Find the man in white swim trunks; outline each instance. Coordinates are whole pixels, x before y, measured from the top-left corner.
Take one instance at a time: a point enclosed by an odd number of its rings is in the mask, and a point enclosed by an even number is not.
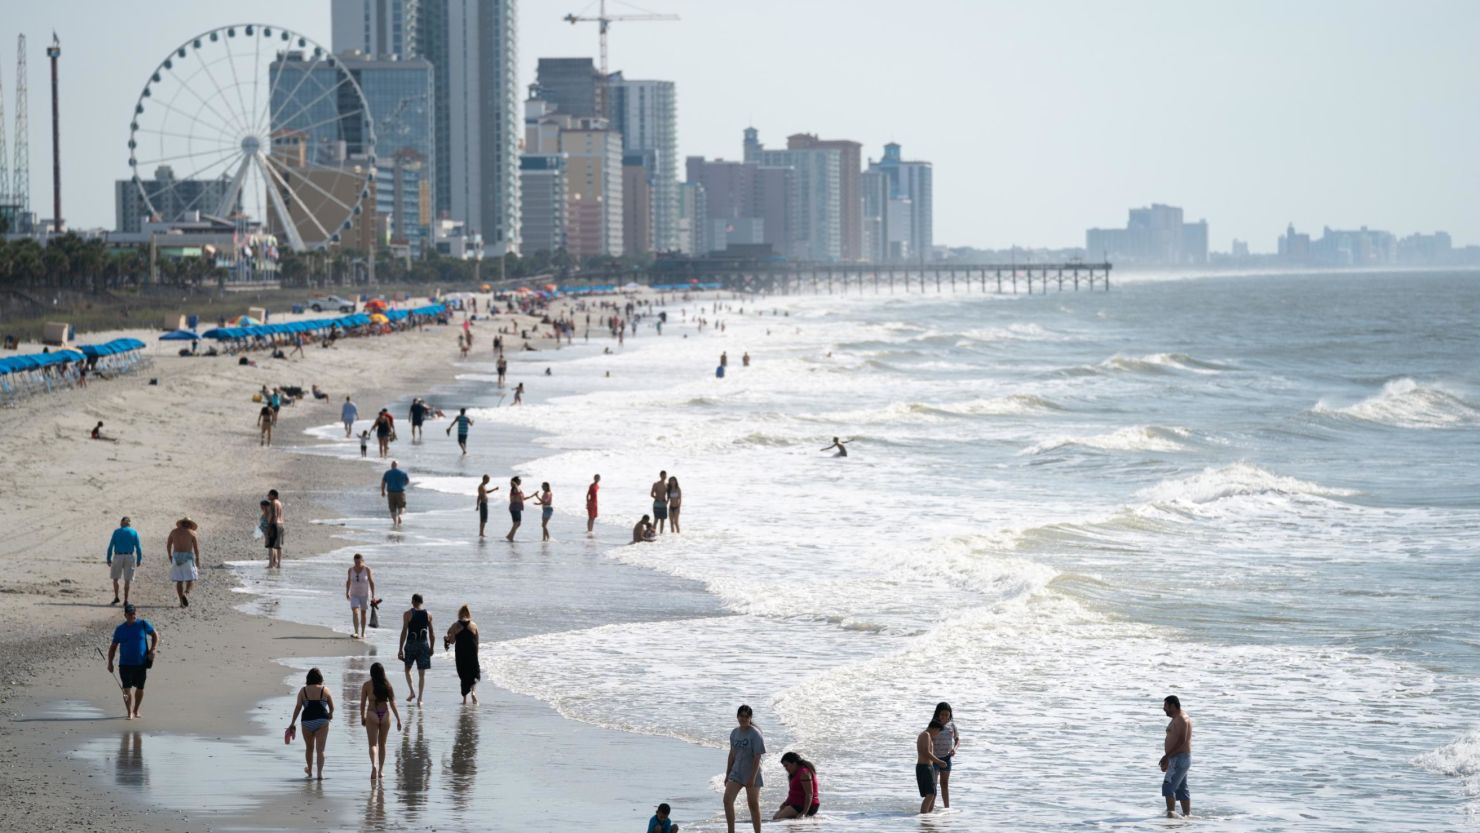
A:
[[[350,604],[352,615],[352,638],[364,639],[370,607],[375,594],[375,585],[372,571],[364,562],[363,556],[357,552],[354,556],[354,566],[347,571],[345,594]]]

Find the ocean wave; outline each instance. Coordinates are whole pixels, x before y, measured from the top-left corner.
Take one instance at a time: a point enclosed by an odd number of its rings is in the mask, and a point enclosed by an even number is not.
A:
[[[1351,405],[1339,407],[1320,402],[1311,410],[1317,414],[1403,428],[1431,429],[1455,427],[1480,423],[1480,408],[1439,385],[1420,383],[1411,378],[1405,377],[1387,382],[1380,393]]]
[[[797,416],[800,420],[814,422],[864,424],[891,423],[905,421],[930,421],[963,417],[1031,415],[1067,411],[1067,407],[1046,397],[1033,394],[1014,394],[1002,397],[983,398],[950,403],[896,402],[880,408]]]
[[[1038,454],[1074,446],[1109,451],[1143,451],[1169,453],[1185,450],[1187,446],[1183,442],[1192,436],[1188,429],[1178,426],[1165,427],[1152,425],[1148,426],[1129,426],[1105,434],[1086,436],[1060,436],[1036,444],[1026,449],[1023,454]]]
[[[1082,365],[1057,371],[1060,376],[1079,376],[1100,375],[1108,373],[1168,374],[1182,372],[1209,374],[1233,370],[1232,366],[1196,358],[1182,353],[1159,353],[1136,356],[1117,354],[1094,365]]]
[[[1358,492],[1275,474],[1252,464],[1242,462],[1217,468],[1210,468],[1194,476],[1164,481],[1141,493],[1152,503],[1161,506],[1178,507],[1207,505],[1230,498],[1254,496],[1272,496],[1290,498],[1336,498],[1356,496]]]

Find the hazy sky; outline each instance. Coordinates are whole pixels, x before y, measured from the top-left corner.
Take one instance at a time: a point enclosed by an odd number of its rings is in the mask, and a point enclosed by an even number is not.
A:
[[[1209,221],[1213,248],[1226,251],[1234,237],[1268,251],[1288,221],[1308,230],[1366,225],[1402,234],[1445,229],[1460,243],[1480,242],[1480,1],[1378,2],[1359,0],[1125,0],[639,0],[643,8],[682,15],[678,23],[613,23],[610,62],[630,78],[672,79],[678,84],[680,154],[738,158],[742,128],[754,124],[767,144],[780,147],[794,131],[858,140],[874,158],[887,140],[901,142],[906,156],[935,163],[935,242],[998,247],[1082,245],[1086,226],[1123,226],[1128,206],[1167,201]],[[112,180],[127,176],[127,120],[144,80],[166,52],[202,30],[247,20],[282,25],[329,42],[329,0],[260,0],[247,6],[182,0],[5,1],[0,21],[0,69],[8,121],[14,117],[15,33],[25,31],[30,41],[32,204],[41,216],[51,215],[49,99],[45,45],[55,28],[62,38],[63,210],[72,226],[113,226]],[[537,57],[596,56],[596,27],[562,22],[591,0],[519,0],[521,84],[531,82]]]

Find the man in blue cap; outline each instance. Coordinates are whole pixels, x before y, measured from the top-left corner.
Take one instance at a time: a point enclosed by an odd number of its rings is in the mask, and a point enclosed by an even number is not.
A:
[[[130,518],[126,516],[121,519],[120,526],[114,530],[107,549],[106,557],[112,579],[114,596],[111,605],[120,604],[119,589],[119,581],[123,580],[123,589],[122,602],[127,603],[132,579],[136,568],[142,564],[142,549],[138,533],[131,526]]]

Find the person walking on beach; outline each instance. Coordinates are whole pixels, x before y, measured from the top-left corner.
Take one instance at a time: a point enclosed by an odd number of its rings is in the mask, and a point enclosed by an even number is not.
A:
[[[152,666],[160,639],[157,631],[147,619],[139,619],[134,604],[124,604],[123,611],[125,621],[115,627],[107,658],[108,673],[113,673],[115,656],[118,660],[118,672],[125,703],[128,720],[140,719],[139,709],[143,698],[148,668]]]
[[[393,431],[393,419],[386,409],[382,409],[377,416],[372,426],[377,438],[380,458],[388,457],[389,444]]]
[[[479,539],[486,537],[485,530],[488,519],[489,507],[489,495],[493,492],[497,491],[499,487],[489,488],[490,475],[484,474],[477,491],[476,506],[479,516]]]
[[[952,709],[948,702],[940,702],[936,707],[934,717],[936,723],[941,723],[941,731],[933,738],[933,750],[937,758],[944,762],[944,766],[936,766],[935,769],[939,783],[940,794],[944,808],[950,808],[949,793],[949,784],[954,755],[959,745],[959,737],[952,718]]]
[[[375,594],[375,582],[372,570],[364,562],[362,554],[356,553],[353,558],[353,565],[347,572],[345,594],[351,608],[352,618],[352,638],[365,639],[368,616]]]
[[[423,431],[424,422],[430,409],[424,401],[419,398],[413,398],[409,411],[412,433],[412,442],[419,442],[424,438]]]
[[[346,396],[341,409],[341,420],[344,425],[346,433],[346,439],[352,436],[353,423],[358,419],[358,409],[350,396]]]
[[[524,495],[520,489],[521,479],[517,476],[512,478],[510,482],[509,505],[509,513],[513,524],[505,540],[512,542],[515,533],[521,525],[522,513],[524,506]]]
[[[382,779],[386,753],[386,742],[390,727],[388,718],[394,715],[397,732],[402,730],[401,719],[397,707],[395,694],[381,663],[377,662],[370,666],[370,678],[362,686],[360,694],[360,720],[366,731],[372,769],[370,778],[374,781]]]
[[[588,535],[594,534],[594,523],[598,516],[598,495],[600,487],[600,474],[595,474],[586,494],[586,509],[588,517],[587,526]]]
[[[548,524],[553,515],[553,494],[549,482],[542,482],[540,494],[534,497],[533,502],[541,508],[542,541],[550,541],[550,536],[548,529]]]
[[[847,457],[846,443],[842,441],[837,437],[834,437],[831,445],[825,447],[820,451],[827,451],[836,449],[837,453],[832,456],[837,457]]]
[[[369,433],[368,429],[360,434],[360,450],[362,459],[367,457]]]
[[[735,800],[742,787],[746,792],[754,833],[760,833],[761,822],[760,805],[760,791],[763,785],[761,773],[761,759],[766,750],[762,734],[757,726],[752,723],[753,713],[751,707],[742,704],[737,711],[737,727],[730,733],[730,746],[726,769],[726,777],[723,802],[728,833],[735,833],[736,810]]]
[[[257,420],[257,425],[259,428],[259,446],[271,446],[271,441],[272,429],[274,421],[274,415],[270,406],[265,403],[260,411]]]
[[[789,789],[787,798],[773,817],[774,821],[814,816],[820,811],[820,785],[817,777],[815,765],[803,758],[796,751],[789,751],[781,757],[781,763],[788,774]]]
[[[128,603],[131,583],[136,568],[142,565],[142,547],[137,531],[132,527],[130,518],[126,516],[121,519],[119,527],[112,533],[106,554],[106,559],[109,566],[114,595],[111,604],[116,605],[120,603],[119,582],[123,580],[123,589],[122,602]]]
[[[472,619],[469,606],[465,604],[459,608],[457,621],[450,627],[444,638],[444,650],[449,646],[453,646],[455,651],[455,663],[464,705],[472,696],[472,702],[476,705],[478,701],[475,689],[477,682],[482,677],[478,656],[479,635],[478,628]]]
[[[511,406],[516,406],[522,404],[524,392],[524,385],[521,381],[516,387],[514,391],[514,397]]]
[[[456,427],[458,432],[458,442],[462,455],[466,456],[467,452],[467,440],[469,429],[473,423],[473,420],[467,416],[467,408],[461,408],[458,416],[454,417],[446,432],[449,437],[453,428]]]
[[[666,471],[660,471],[658,478],[650,488],[650,496],[653,500],[653,518],[657,533],[663,532],[668,516],[667,483],[668,477]]]
[[[412,596],[412,607],[403,613],[403,625],[398,642],[398,658],[403,661],[409,691],[407,700],[421,706],[424,692],[426,671],[430,666],[432,651],[432,620],[429,612],[423,608],[423,598],[419,593]],[[418,684],[413,687],[411,671],[414,664],[418,670]]]
[[[682,493],[676,476],[672,476],[667,480],[666,493],[668,505],[669,526],[672,532],[676,534],[680,532],[680,514],[682,499]]]
[[[268,551],[268,568],[281,568],[282,552],[285,536],[285,513],[284,506],[276,489],[271,489],[267,494],[269,502],[269,512],[268,523],[264,532],[264,544]]]
[[[926,814],[933,811],[936,797],[936,768],[946,766],[945,762],[936,756],[934,750],[935,739],[941,732],[941,724],[933,718],[925,729],[917,738],[917,755],[916,774],[917,784],[922,800],[919,814]]]
[[[405,490],[410,481],[409,475],[399,469],[398,462],[392,459],[389,470],[384,473],[381,484],[381,495],[387,498],[390,516],[394,526],[400,526],[406,505],[406,499]]]
[[[1191,816],[1190,791],[1188,785],[1188,773],[1191,763],[1192,721],[1182,710],[1179,698],[1175,694],[1164,698],[1163,711],[1171,720],[1167,727],[1164,742],[1164,755],[1160,758],[1159,766],[1164,775],[1161,791],[1165,801],[1167,818],[1175,817],[1175,802],[1180,801],[1183,816]]]
[[[177,521],[176,526],[166,538],[166,555],[171,565],[170,572],[170,580],[174,581],[181,607],[189,607],[189,595],[198,576],[198,566],[200,555],[200,546],[197,534],[197,524],[187,516]]]
[[[302,725],[305,750],[305,777],[314,777],[315,754],[317,757],[317,780],[322,780],[325,748],[334,710],[333,699],[318,668],[312,668],[307,672],[305,684],[298,693],[290,723],[290,729],[296,726],[300,713],[302,714]]]

